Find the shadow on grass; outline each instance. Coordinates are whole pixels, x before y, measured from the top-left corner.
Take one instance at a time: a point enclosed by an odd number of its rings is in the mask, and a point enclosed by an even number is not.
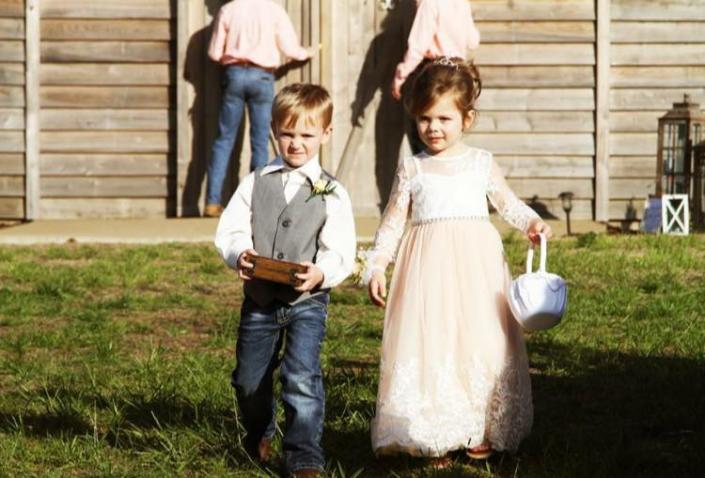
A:
[[[87,435],[92,433],[93,429],[89,422],[83,417],[78,414],[70,412],[55,411],[44,413],[30,412],[22,414],[0,413],[0,432],[19,432],[29,436],[42,437],[50,436],[63,437],[69,437]]]
[[[654,357],[566,346],[552,341],[550,336],[537,334],[530,341],[535,412],[534,430],[516,455],[498,455],[484,468],[459,457],[456,468],[435,476],[481,476],[619,477],[704,476],[705,467],[705,358]],[[132,395],[129,390],[112,392],[102,399],[88,392],[69,387],[35,393],[52,396],[56,403],[71,404],[42,411],[3,411],[0,415],[0,432],[18,432],[37,437],[93,436],[94,431],[89,412],[96,407],[105,414],[114,405],[120,410],[120,421],[102,430],[101,436],[109,445],[139,449],[160,448],[149,432],[157,429],[203,436],[209,445],[201,453],[213,456],[229,456],[228,462],[235,470],[247,465],[237,440],[237,424],[233,410],[220,400],[208,397],[196,404],[184,399],[178,390],[151,397]],[[432,476],[425,461],[403,457],[375,458],[370,445],[369,422],[373,414],[377,379],[377,364],[368,360],[331,360],[326,372],[327,404],[324,445],[329,461],[340,463],[348,473],[364,468],[362,476]],[[144,440],[124,440],[121,429],[144,433]]]
[[[705,466],[705,360],[671,357],[651,357],[568,347],[542,338],[530,344],[535,413],[534,430],[516,455],[496,455],[487,465],[494,476],[615,477],[704,476]],[[343,464],[347,470],[365,469],[363,476],[388,476],[391,472],[424,476],[430,474],[423,461],[399,457],[375,459],[371,448],[368,427],[337,425],[352,421],[349,417],[363,416],[368,419],[374,412],[374,398],[360,400],[356,398],[376,382],[376,370],[357,367],[356,379],[351,381],[349,368],[341,381],[348,383],[348,390],[329,394],[327,405],[327,424],[324,436],[326,450],[330,458]],[[485,465],[468,466],[468,459],[460,458],[459,462],[465,477],[484,472]],[[329,387],[337,388],[338,377],[331,375],[328,379]],[[447,473],[433,476],[456,476],[457,469]]]
[[[688,358],[639,356],[622,353],[572,348],[545,341],[530,344],[533,365],[539,372],[532,376],[535,410],[535,423],[533,433],[521,454],[553,469],[570,471],[576,476],[677,476],[703,476],[705,470],[705,361]],[[563,371],[555,372],[557,364]],[[566,461],[574,464],[567,468]]]

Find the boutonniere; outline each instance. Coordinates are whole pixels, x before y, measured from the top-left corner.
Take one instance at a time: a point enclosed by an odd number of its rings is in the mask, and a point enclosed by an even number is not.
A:
[[[323,179],[319,179],[313,184],[310,195],[306,201],[311,199],[316,196],[325,196],[331,194],[335,190],[336,186],[332,181],[327,181]]]

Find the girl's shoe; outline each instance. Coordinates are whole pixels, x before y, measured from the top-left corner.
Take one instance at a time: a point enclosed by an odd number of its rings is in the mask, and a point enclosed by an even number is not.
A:
[[[492,455],[493,451],[492,446],[486,443],[467,449],[466,452],[467,456],[473,459],[480,460],[486,460]]]

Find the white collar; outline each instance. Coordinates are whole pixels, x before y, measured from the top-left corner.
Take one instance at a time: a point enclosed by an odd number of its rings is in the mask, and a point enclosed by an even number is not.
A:
[[[286,165],[280,156],[277,157],[264,167],[261,174],[263,175],[278,171],[283,169],[289,172],[297,172],[307,177],[314,185],[320,178],[322,173],[322,169],[319,162],[319,157],[316,155],[299,168],[293,169]]]

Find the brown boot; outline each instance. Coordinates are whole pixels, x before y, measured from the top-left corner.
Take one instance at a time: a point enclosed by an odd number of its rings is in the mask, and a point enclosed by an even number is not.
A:
[[[258,460],[263,463],[267,463],[269,461],[271,453],[271,448],[272,440],[269,438],[262,438],[259,443],[257,450]]]
[[[453,461],[450,456],[446,454],[446,455],[439,457],[434,457],[429,459],[429,464],[435,469],[440,470],[448,468],[453,465]]]
[[[223,211],[223,207],[219,204],[209,204],[205,206],[204,212],[204,216],[207,217],[216,217],[214,218],[220,217]]]
[[[319,478],[322,476],[320,471],[316,469],[310,469],[306,468],[308,469],[303,469],[297,470],[293,472],[293,477],[298,478]]]

